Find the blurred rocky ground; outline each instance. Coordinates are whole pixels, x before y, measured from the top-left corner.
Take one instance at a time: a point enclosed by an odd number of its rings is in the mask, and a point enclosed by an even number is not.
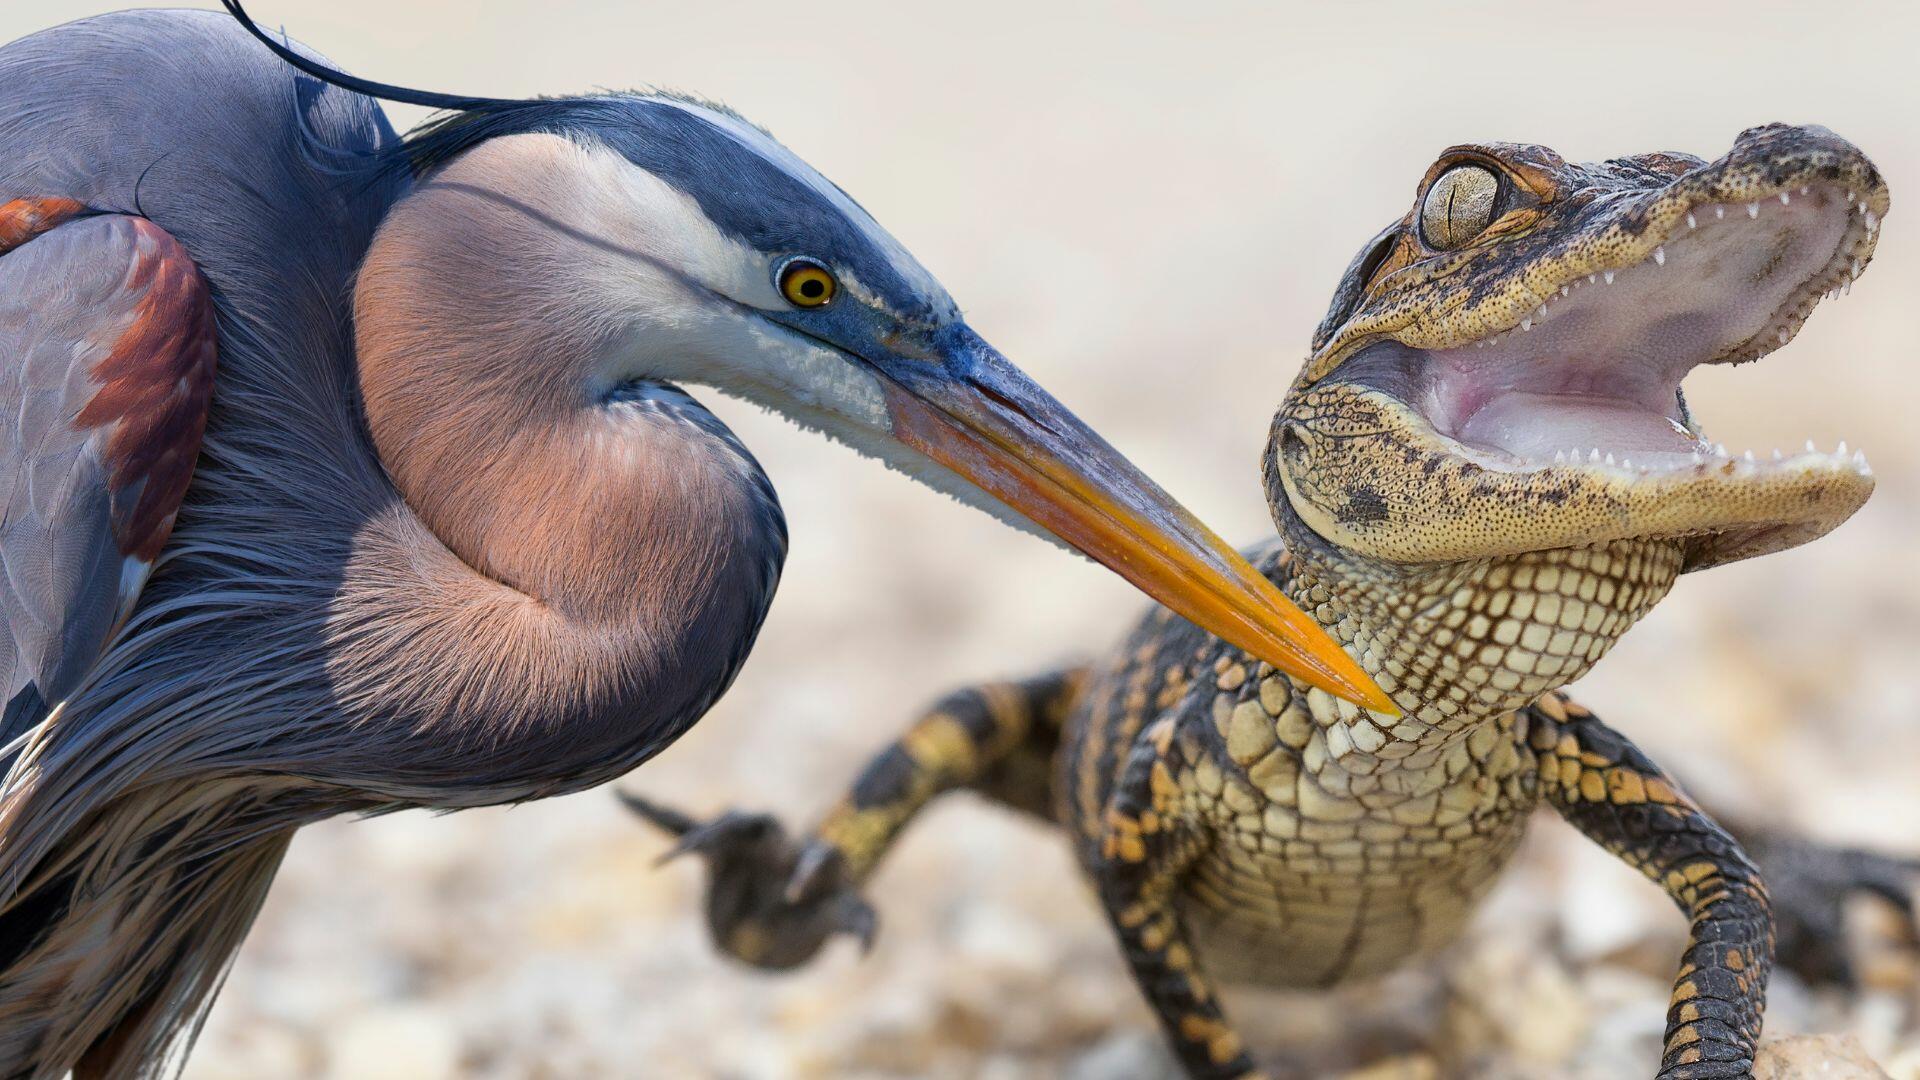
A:
[[[842,941],[809,970],[767,978],[712,955],[698,911],[702,875],[692,864],[653,865],[665,847],[600,792],[522,808],[326,824],[302,834],[188,1072],[196,1080],[271,1076],[409,1080],[456,1077],[873,1078],[1148,1080],[1174,1076],[1104,925],[1057,837],[1043,826],[964,795],[939,804],[918,822],[870,891],[883,927],[871,956]],[[1898,495],[1809,551],[1692,578],[1589,679],[1583,697],[1681,775],[1698,797],[1741,818],[1913,853],[1920,810],[1917,656],[1920,652],[1920,575],[1900,572],[1920,516]],[[1609,1080],[1650,1074],[1685,923],[1654,888],[1544,813],[1512,870],[1457,948],[1382,981],[1324,994],[1236,994],[1235,1016],[1273,1061],[1309,1076],[1372,1080]],[[820,808],[926,693],[903,668],[887,670],[900,699],[874,704],[850,681],[797,668],[786,643],[768,646],[728,710],[625,783],[703,812],[734,804],[776,809],[795,821]],[[1876,1077],[1843,1061],[1866,1054],[1896,1080],[1920,1080],[1920,967],[1909,930],[1886,906],[1863,899],[1849,914],[1861,988],[1848,993],[1775,975],[1768,1038],[1821,1032],[1853,1041],[1797,1043],[1769,1060],[1764,1076]]]
[[[1853,523],[1808,548],[1692,577],[1575,691],[1718,807],[1818,834],[1920,853],[1920,431],[1912,298],[1920,294],[1920,233],[1906,201],[1920,188],[1920,83],[1912,75],[1920,6],[1901,4],[1305,4],[981,0],[963,5],[756,2],[251,0],[256,13],[364,75],[451,91],[511,95],[650,81],[728,100],[852,192],[948,283],[980,330],[1224,534],[1251,542],[1269,531],[1256,466],[1268,422],[1344,265],[1406,203],[1434,155],[1452,142],[1493,139],[1547,142],[1575,161],[1664,148],[1718,155],[1742,127],[1773,120],[1823,123],[1862,144],[1889,176],[1894,204],[1874,266],[1845,299],[1823,306],[1790,348],[1757,366],[1697,373],[1688,397],[1712,433],[1736,449],[1850,441],[1874,457],[1882,489]],[[187,1071],[192,1080],[526,1078],[1045,1078],[1154,1080],[1167,1066],[1107,931],[1058,840],[1044,828],[963,797],[920,820],[872,888],[883,929],[871,957],[842,942],[810,970],[768,979],[713,957],[698,915],[698,870],[651,865],[663,848],[601,791],[510,809],[325,824],[301,834]],[[1139,603],[1116,579],[747,408],[719,404],[777,481],[793,530],[788,574],[752,661],[728,697],[693,733],[625,783],[701,812],[741,802],[805,820],[923,703],[950,686],[1086,655],[1116,640]],[[1241,1026],[1275,1059],[1326,1076],[1614,1080],[1650,1075],[1683,921],[1655,889],[1547,817],[1460,947],[1381,982],[1325,995],[1263,996],[1236,1003]],[[1865,985],[1849,995],[1776,978],[1767,1032],[1845,1035],[1899,1080],[1920,1080],[1913,951],[1870,905],[1858,912]],[[5,38],[131,0],[44,0],[0,6]],[[1803,1041],[1768,1068],[1845,1080],[1842,1044]]]

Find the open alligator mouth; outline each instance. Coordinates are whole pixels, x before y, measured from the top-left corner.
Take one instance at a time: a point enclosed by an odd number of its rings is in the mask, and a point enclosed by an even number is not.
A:
[[[1865,455],[1847,448],[1729,452],[1706,437],[1685,404],[1681,382],[1697,365],[1754,360],[1788,343],[1823,296],[1849,288],[1872,254],[1887,191],[1865,160],[1849,147],[1848,167],[1801,161],[1726,177],[1727,162],[1701,167],[1661,189],[1618,193],[1613,206],[1596,203],[1574,246],[1510,257],[1491,286],[1468,271],[1417,268],[1415,282],[1396,293],[1387,278],[1382,299],[1363,311],[1319,354],[1329,362],[1327,393],[1356,393],[1373,401],[1379,437],[1455,479],[1461,505],[1418,506],[1416,497],[1369,528],[1364,504],[1329,509],[1329,528],[1368,529],[1382,548],[1414,561],[1450,553],[1456,537],[1483,535],[1471,516],[1493,506],[1526,519],[1525,533],[1543,544],[1634,537],[1687,539],[1687,568],[1716,564],[1799,544],[1836,526],[1864,502],[1873,486]],[[1328,444],[1320,468],[1343,468],[1335,450]]]
[[[1423,384],[1411,402],[1439,435],[1488,468],[1524,471],[1557,467],[1608,468],[1628,477],[1821,469],[1869,472],[1863,453],[1838,450],[1732,454],[1708,440],[1685,408],[1680,383],[1695,366],[1745,354],[1757,358],[1790,341],[1820,296],[1849,287],[1864,265],[1853,249],[1877,230],[1877,219],[1861,193],[1815,182],[1745,203],[1705,203],[1685,211],[1679,227],[1639,263],[1566,279],[1513,327],[1463,346],[1425,352]]]

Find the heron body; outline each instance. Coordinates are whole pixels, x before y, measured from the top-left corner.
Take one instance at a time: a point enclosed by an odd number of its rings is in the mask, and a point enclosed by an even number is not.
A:
[[[325,727],[353,723],[336,711],[284,710],[284,704],[333,698],[326,645],[331,613],[401,520],[374,461],[352,449],[365,439],[351,407],[351,276],[401,184],[374,179],[352,199],[321,166],[344,167],[396,139],[373,102],[315,84],[298,86],[219,17],[145,13],[90,20],[24,39],[0,50],[0,184],[9,196],[56,196],[111,213],[64,224],[0,256],[10,367],[18,364],[18,338],[70,297],[69,322],[95,309],[75,276],[93,265],[103,280],[127,270],[97,245],[131,221],[150,221],[188,252],[221,314],[216,415],[161,569],[144,589],[143,609],[108,647],[120,575],[70,570],[66,597],[11,598],[4,611],[19,662],[7,689],[15,700],[65,703],[42,741],[14,750],[0,817],[0,1067],[8,1075],[59,1075],[92,1051],[103,1076],[116,1061],[153,1060],[212,993],[298,822],[376,801],[293,782],[253,783],[236,777],[288,763],[326,741],[376,762],[398,727],[362,725],[353,739],[326,739]],[[60,636],[68,608],[90,613],[64,644],[72,659],[36,669],[28,636]],[[11,543],[4,554],[10,581],[32,570]],[[4,733],[11,739],[43,718],[26,712]],[[6,517],[16,519],[22,459]],[[193,828],[218,810],[217,831]]]
[[[630,770],[688,728],[729,685],[767,612],[787,547],[779,501],[752,455],[680,386],[705,383],[777,410],[962,499],[1080,549],[1198,622],[1319,683],[1375,701],[1379,692],[1260,575],[970,330],[936,280],[854,202],[764,133],[719,107],[659,94],[478,104],[403,142],[353,79],[215,13],[136,12],[82,20],[0,49],[0,469],[0,612],[8,632],[0,801],[0,1075],[150,1076],[179,1061],[297,826],[343,812],[472,807],[579,790]]]

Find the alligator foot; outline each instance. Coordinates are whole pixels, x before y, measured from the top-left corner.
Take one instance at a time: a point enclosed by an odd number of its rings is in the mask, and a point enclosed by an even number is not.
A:
[[[620,798],[635,813],[678,839],[661,862],[689,853],[700,855],[709,872],[706,916],[717,946],[741,961],[766,969],[788,969],[808,961],[834,934],[847,934],[859,940],[863,950],[870,948],[878,925],[873,909],[860,897],[838,849],[818,839],[796,840],[770,815],[730,810],[704,823],[635,795],[620,793]]]
[[[1748,846],[1760,866],[1771,897],[1776,927],[1777,962],[1812,984],[1827,983],[1852,989],[1858,980],[1848,948],[1844,915],[1848,900],[1857,895],[1874,896],[1894,905],[1902,914],[1912,941],[1920,924],[1920,859],[1889,856],[1868,850],[1817,843],[1789,834],[1761,833]]]

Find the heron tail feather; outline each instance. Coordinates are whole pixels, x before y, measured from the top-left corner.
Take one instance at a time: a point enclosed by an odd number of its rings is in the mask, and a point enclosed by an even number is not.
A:
[[[0,903],[0,1075],[12,1077],[141,1078],[175,1075],[263,899],[294,833],[283,818],[262,811],[291,793],[278,781],[257,781],[238,793],[228,784],[165,784],[134,790],[95,812],[25,875],[26,885]]]

